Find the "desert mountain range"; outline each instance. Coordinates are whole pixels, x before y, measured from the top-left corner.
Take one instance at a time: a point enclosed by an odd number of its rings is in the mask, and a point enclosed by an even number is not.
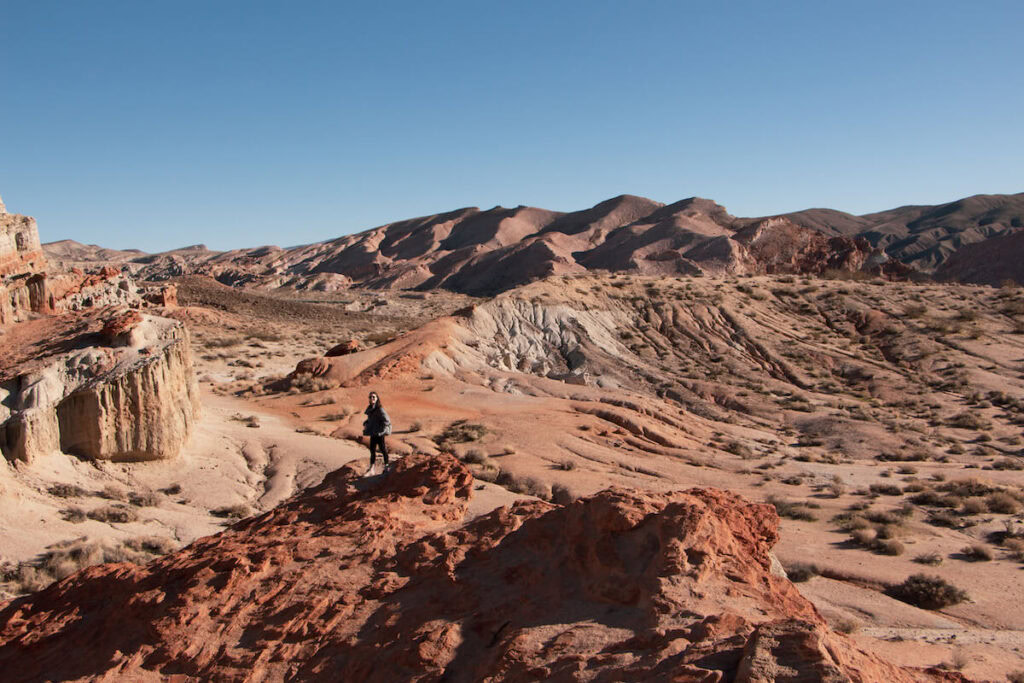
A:
[[[603,270],[648,275],[730,275],[780,273],[820,274],[828,270],[859,270],[905,275],[913,271],[968,282],[994,283],[1022,276],[1013,239],[1024,225],[1024,195],[978,195],[935,206],[907,206],[860,216],[829,209],[812,209],[772,217],[739,218],[709,199],[691,198],[668,204],[624,194],[583,210],[566,213],[531,207],[466,208],[397,222],[328,241],[288,248],[266,246],[217,252],[199,245],[157,254],[110,250],[66,240],[44,245],[49,258],[67,263],[109,261],[128,264],[140,279],[161,280],[188,274],[208,274],[224,284],[332,291],[352,285],[374,288],[443,289],[474,295],[491,295],[543,277]],[[989,240],[996,240],[998,246],[986,250]]]

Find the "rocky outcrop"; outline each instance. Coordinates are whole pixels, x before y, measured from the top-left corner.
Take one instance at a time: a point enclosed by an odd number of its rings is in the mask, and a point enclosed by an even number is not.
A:
[[[99,315],[87,320],[81,328],[45,358],[34,358],[28,370],[20,369],[0,384],[0,450],[7,460],[28,461],[58,451],[99,460],[148,460],[174,457],[187,441],[198,410],[198,391],[194,377],[188,333],[183,323],[130,311],[105,319]]]
[[[0,276],[15,274],[40,272],[47,266],[40,242],[36,222],[32,217],[8,213],[4,210],[0,210]]]
[[[10,681],[116,678],[138,680],[364,680],[368,681],[591,680],[769,681],[784,680],[941,681],[945,675],[892,666],[833,632],[787,579],[772,570],[771,548],[778,536],[778,519],[773,509],[722,491],[696,489],[661,494],[612,489],[561,507],[538,501],[521,502],[466,522],[467,505],[474,487],[470,473],[453,457],[411,456],[399,461],[387,478],[363,479],[352,465],[328,475],[323,484],[274,509],[145,566],[113,564],[90,567],[34,595],[0,605],[0,664]]]

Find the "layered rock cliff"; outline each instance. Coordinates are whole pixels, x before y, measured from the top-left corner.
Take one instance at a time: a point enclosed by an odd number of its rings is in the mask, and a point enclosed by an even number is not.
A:
[[[145,566],[110,564],[88,568],[38,593],[0,605],[0,665],[10,680],[282,680],[441,681],[614,680],[733,681],[812,680],[901,682],[963,679],[955,674],[895,667],[858,647],[830,629],[815,609],[774,566],[770,551],[779,534],[774,509],[713,488],[654,494],[614,488],[561,507],[538,501],[520,502],[469,521],[466,516],[475,483],[465,467],[448,456],[407,456],[386,478],[364,479],[350,465],[327,476],[323,483],[274,509]]]
[[[111,460],[145,460],[175,457],[187,440],[198,409],[198,397],[187,330],[181,322],[135,313],[135,323],[112,339],[98,334],[109,316],[97,313],[74,320],[77,331],[55,342],[53,352],[28,358],[14,358],[0,374],[0,450],[8,460],[28,461],[59,450],[84,457]],[[40,324],[24,323],[8,334],[11,342],[31,352],[41,346],[39,336],[52,333],[54,320],[41,320]]]

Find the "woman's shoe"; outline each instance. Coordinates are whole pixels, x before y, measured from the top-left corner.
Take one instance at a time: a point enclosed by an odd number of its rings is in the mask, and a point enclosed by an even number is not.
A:
[[[366,477],[374,476],[375,472],[375,465],[371,465],[366,471],[363,476]]]

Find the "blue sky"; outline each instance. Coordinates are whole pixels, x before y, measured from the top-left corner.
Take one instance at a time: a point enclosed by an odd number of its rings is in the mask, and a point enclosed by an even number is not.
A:
[[[713,198],[737,215],[764,215],[823,205],[860,214],[912,203],[938,203],[973,194],[1024,192],[1024,3],[1018,1],[756,2],[450,2],[368,3],[205,0],[90,2],[0,0],[0,191],[10,210],[37,216],[43,241],[63,239],[156,251],[200,242],[220,248],[319,241],[399,219],[467,206],[530,205],[573,211],[625,192],[668,202],[695,195]]]

